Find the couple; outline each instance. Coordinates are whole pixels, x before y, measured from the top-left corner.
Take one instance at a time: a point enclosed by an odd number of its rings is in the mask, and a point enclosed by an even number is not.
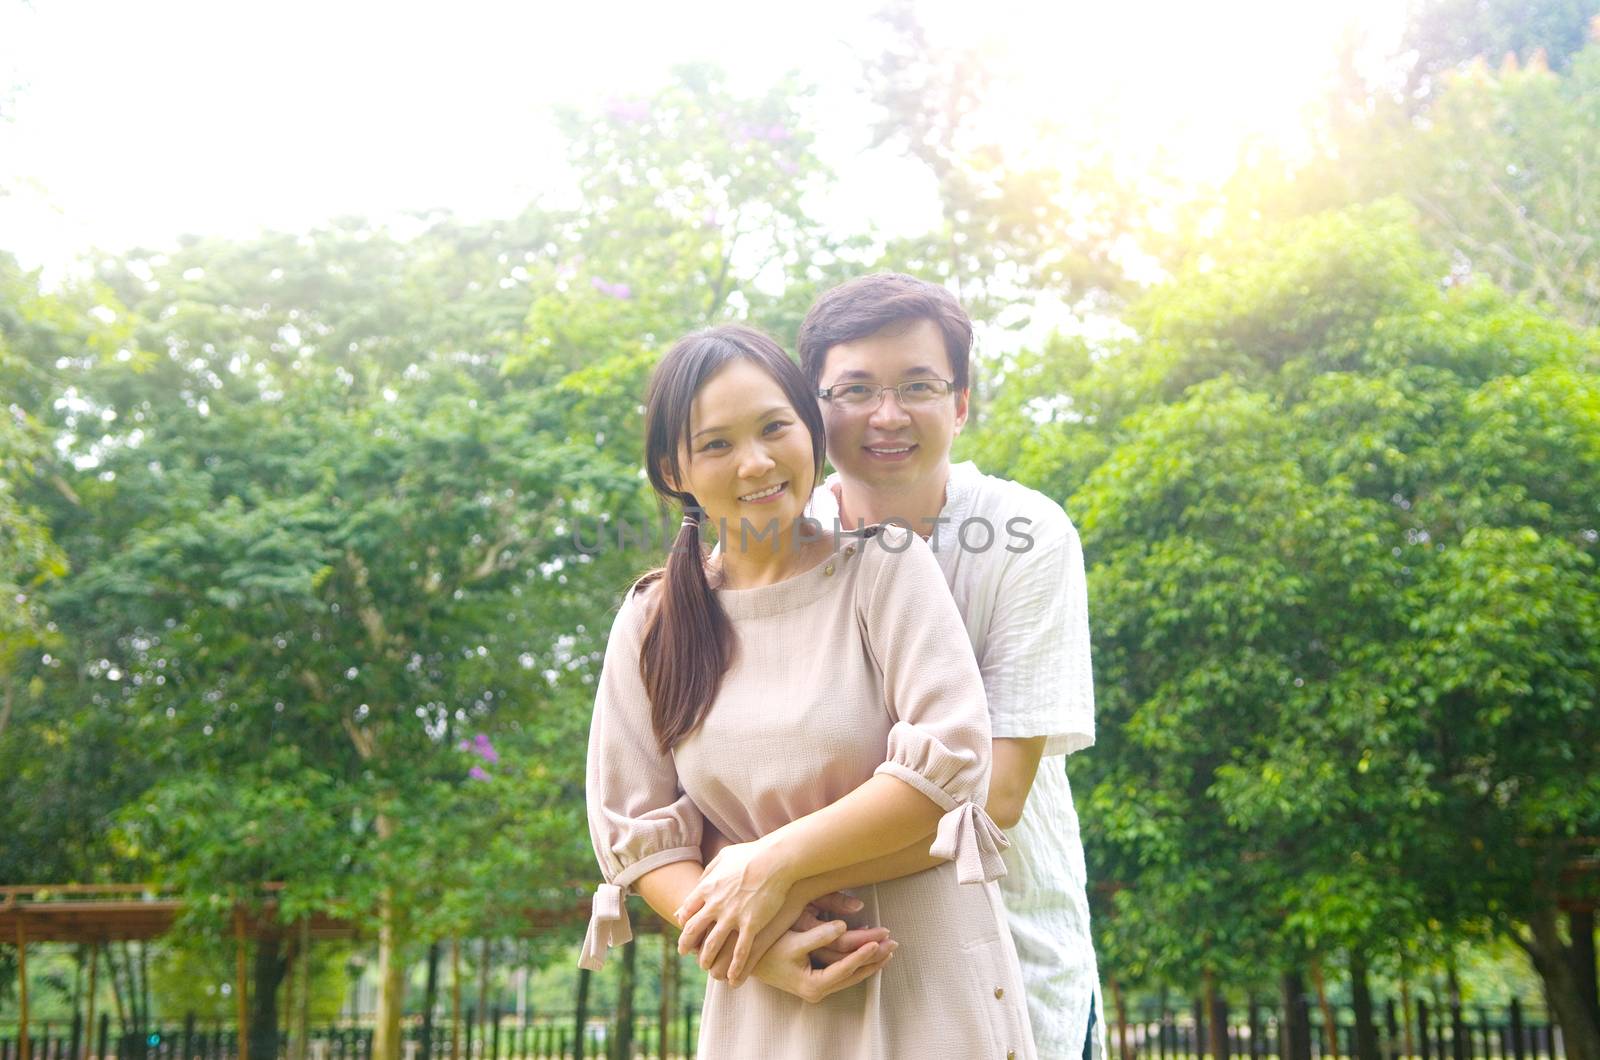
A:
[[[770,338],[743,326],[723,326],[682,338],[657,366],[646,403],[646,471],[655,490],[687,513],[666,567],[642,578],[626,596],[609,638],[592,724],[587,772],[590,833],[603,874],[580,963],[598,969],[608,947],[631,937],[624,900],[630,889],[683,931],[679,945],[711,973],[700,1026],[700,1057],[1037,1057],[1100,1060],[1104,1055],[1077,822],[1060,756],[1093,743],[1086,598],[1077,534],[1058,505],[1035,492],[948,460],[967,413],[971,321],[943,287],[885,273],[853,280],[823,295],[800,328],[800,368]],[[711,556],[699,546],[703,521],[724,529]],[[825,453],[839,473],[819,486]]]

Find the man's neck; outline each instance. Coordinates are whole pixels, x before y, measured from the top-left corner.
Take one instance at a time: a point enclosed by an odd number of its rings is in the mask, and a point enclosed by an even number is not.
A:
[[[929,537],[946,502],[946,491],[949,475],[949,465],[947,461],[940,469],[909,485],[903,490],[877,490],[842,475],[834,491],[839,502],[841,526],[849,530],[858,526],[879,524],[892,519],[903,525],[908,525],[923,538]]]

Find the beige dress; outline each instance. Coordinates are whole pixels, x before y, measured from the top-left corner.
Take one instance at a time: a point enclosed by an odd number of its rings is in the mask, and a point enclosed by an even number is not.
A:
[[[816,568],[774,586],[717,593],[739,636],[737,657],[702,725],[665,756],[657,752],[638,664],[642,633],[655,586],[632,592],[622,606],[608,643],[591,731],[587,775],[590,834],[605,880],[596,893],[582,964],[597,969],[608,947],[631,937],[624,901],[628,887],[647,871],[681,860],[699,861],[704,820],[733,841],[749,841],[838,800],[879,771],[908,782],[946,810],[930,851],[952,860],[917,875],[853,890],[866,906],[851,922],[886,926],[901,946],[882,972],[813,1006],[752,978],[738,990],[710,981],[700,1023],[699,1056],[708,1060],[940,1057],[1034,1058],[1018,964],[997,886],[1005,838],[976,801],[987,792],[991,736],[982,682],[957,610],[926,542],[892,526],[874,537],[852,541]]]

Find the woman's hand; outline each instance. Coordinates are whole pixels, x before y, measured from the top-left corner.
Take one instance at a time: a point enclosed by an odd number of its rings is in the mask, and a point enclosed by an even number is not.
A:
[[[702,876],[673,917],[683,926],[678,948],[683,955],[698,949],[701,968],[710,971],[717,963],[723,945],[733,942],[733,955],[728,967],[729,982],[740,983],[760,953],[753,952],[758,935],[771,926],[788,899],[792,882],[762,841],[729,845],[704,868]]]
[[[830,921],[804,931],[794,930],[785,932],[755,965],[755,976],[766,984],[814,1004],[837,992],[856,985],[880,970],[893,955],[896,943],[866,942],[847,956],[823,968],[813,968],[811,951],[837,945],[846,932],[844,921]]]

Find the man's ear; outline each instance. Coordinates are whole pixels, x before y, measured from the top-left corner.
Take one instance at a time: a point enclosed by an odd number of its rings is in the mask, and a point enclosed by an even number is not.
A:
[[[956,391],[954,434],[959,435],[968,417],[969,411],[970,388]]]

